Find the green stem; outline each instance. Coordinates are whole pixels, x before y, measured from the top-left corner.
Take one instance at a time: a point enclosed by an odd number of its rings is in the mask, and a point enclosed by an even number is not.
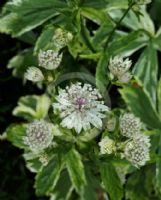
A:
[[[132,2],[127,9],[123,15],[117,23],[114,28],[111,32],[105,44],[104,49],[104,51],[105,53],[108,47],[109,43],[111,40],[113,36],[113,35],[117,29],[120,25],[122,21],[128,13],[135,3],[133,2]]]

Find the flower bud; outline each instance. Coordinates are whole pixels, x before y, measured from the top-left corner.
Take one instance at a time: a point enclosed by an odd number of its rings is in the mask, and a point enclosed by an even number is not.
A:
[[[148,136],[142,135],[140,134],[134,139],[128,142],[125,147],[124,152],[124,156],[130,163],[136,167],[139,167],[145,165],[146,161],[150,160],[149,151],[150,145],[150,141]]]
[[[24,76],[27,80],[29,80],[33,82],[39,82],[44,80],[44,76],[39,68],[32,66],[34,67],[29,67],[25,73]]]
[[[140,134],[141,127],[141,123],[139,118],[135,117],[132,113],[125,113],[124,115],[120,117],[120,130],[122,135],[129,138],[132,138],[138,135],[139,134]]]
[[[101,154],[111,154],[115,152],[116,150],[116,148],[114,140],[111,139],[107,136],[105,137],[100,141],[102,142],[99,142],[100,150]]]
[[[54,45],[58,50],[66,46],[73,38],[73,37],[72,33],[69,32],[60,28],[58,28],[55,32],[55,34],[53,38],[54,44]]]
[[[52,129],[52,125],[47,122],[46,122],[42,120],[37,120],[32,123],[29,124],[26,133],[26,137],[24,139],[25,142],[33,152],[37,152],[37,153],[42,151],[46,148],[51,144],[53,138]]]
[[[131,60],[128,59],[128,58],[124,60],[123,61],[123,57],[117,56],[112,59],[111,57],[109,64],[109,69],[113,77],[116,77],[120,82],[124,82],[124,83],[128,82],[131,78],[132,77],[130,73],[128,71],[130,68],[132,64]]]
[[[40,66],[46,69],[51,70],[58,68],[62,60],[62,58],[63,54],[59,54],[58,52],[51,50],[44,51],[40,50],[38,57],[39,62],[39,66]]]

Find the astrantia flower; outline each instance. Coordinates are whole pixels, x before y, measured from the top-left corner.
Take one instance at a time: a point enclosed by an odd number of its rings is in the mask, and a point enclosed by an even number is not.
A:
[[[126,113],[120,117],[120,130],[122,135],[127,137],[130,138],[136,137],[139,133],[140,134],[141,127],[141,123],[139,118],[135,117],[132,113]]]
[[[116,150],[116,148],[114,140],[111,139],[107,136],[105,137],[100,141],[102,142],[99,142],[100,150],[101,154],[111,154],[115,152]]]
[[[55,32],[53,39],[54,43],[54,45],[58,50],[64,47],[73,39],[73,35],[69,32],[60,28],[58,28]]]
[[[82,129],[86,130],[90,129],[91,125],[91,124],[97,128],[101,128],[102,126],[102,119],[106,116],[102,113],[109,110],[108,109],[108,108],[101,99],[102,99],[102,97],[99,92],[95,89],[94,90],[90,84],[85,84],[83,85],[79,82],[75,84],[73,84],[69,87],[66,87],[66,89],[60,90],[59,94],[56,98],[57,102],[53,104],[54,109],[60,111],[60,116],[62,119],[61,125],[66,128],[70,129],[74,128],[78,134],[79,133],[80,133]]]
[[[128,58],[124,60],[123,61],[123,57],[117,56],[112,59],[112,57],[109,62],[109,69],[111,73],[114,77],[118,78],[119,81],[124,82],[128,82],[131,78],[131,76],[129,72],[128,71],[130,68],[132,64],[131,60],[128,59]]]
[[[52,70],[58,68],[58,67],[60,64],[62,60],[62,54],[59,54],[58,52],[51,50],[44,51],[40,50],[38,57],[39,65],[40,66],[45,68],[49,70]]]
[[[138,167],[145,165],[146,161],[148,161],[150,159],[149,152],[150,144],[150,140],[148,136],[142,135],[140,134],[134,139],[128,142],[125,147],[123,156],[135,166]]]
[[[39,82],[44,80],[44,77],[40,69],[36,67],[29,67],[25,73],[24,76],[27,80],[29,80],[33,82]]]
[[[25,142],[33,152],[40,152],[46,148],[51,144],[53,137],[51,124],[42,120],[39,121],[37,120],[32,123],[29,124],[26,133],[26,137],[24,139]]]

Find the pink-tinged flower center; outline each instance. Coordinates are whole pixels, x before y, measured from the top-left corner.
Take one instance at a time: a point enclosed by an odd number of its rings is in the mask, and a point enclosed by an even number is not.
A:
[[[76,106],[78,106],[79,111],[86,103],[86,99],[82,98],[77,98],[76,102]]]

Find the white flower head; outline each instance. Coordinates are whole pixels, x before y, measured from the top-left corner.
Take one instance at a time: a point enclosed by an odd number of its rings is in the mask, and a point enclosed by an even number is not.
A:
[[[58,54],[60,53],[52,50],[42,51],[41,49],[38,55],[39,66],[40,66],[46,69],[51,70],[58,68],[62,60],[62,58],[63,54],[61,53],[62,54]]]
[[[74,128],[78,134],[79,133],[80,133],[82,129],[86,130],[90,129],[91,125],[91,124],[97,128],[101,128],[102,126],[102,120],[105,116],[106,115],[102,113],[109,110],[108,109],[108,108],[101,99],[102,99],[102,97],[96,88],[94,90],[90,84],[84,84],[82,87],[82,83],[78,82],[76,84],[72,84],[70,87],[68,86],[64,89],[60,91],[58,96],[56,97],[57,103],[54,103],[53,106],[54,109],[60,111],[60,116],[62,119],[61,125],[66,128],[70,129]]]
[[[123,57],[119,56],[115,56],[114,58],[110,58],[109,65],[109,67],[108,65],[110,71],[113,76],[118,78],[121,82],[128,82],[129,80],[130,78],[131,80],[130,73],[128,71],[130,68],[132,64],[132,61],[128,59],[128,58],[124,60]]]
[[[123,136],[130,138],[136,137],[139,133],[140,135],[140,131],[142,126],[140,119],[136,117],[131,113],[126,113],[120,117],[120,131]]]
[[[46,148],[51,144],[53,138],[52,129],[52,125],[47,122],[46,122],[42,120],[37,120],[29,124],[27,129],[26,132],[26,136],[24,138],[25,143],[26,143],[33,152],[37,152],[37,153],[42,151]]]
[[[24,77],[28,80],[32,81],[33,82],[39,82],[44,80],[44,76],[39,68],[32,66],[28,68],[24,75]]]
[[[103,154],[111,154],[115,152],[116,150],[116,148],[115,141],[111,139],[107,136],[105,137],[100,141],[102,142],[99,142],[100,149],[100,153]]]
[[[149,152],[150,150],[150,140],[148,136],[140,134],[134,139],[128,142],[125,147],[123,155],[129,162],[136,167],[139,167],[145,165],[146,161],[150,160]]]
[[[73,37],[72,33],[69,32],[60,28],[58,28],[58,30],[57,28],[53,37],[54,45],[58,50],[66,46],[73,38]]]

